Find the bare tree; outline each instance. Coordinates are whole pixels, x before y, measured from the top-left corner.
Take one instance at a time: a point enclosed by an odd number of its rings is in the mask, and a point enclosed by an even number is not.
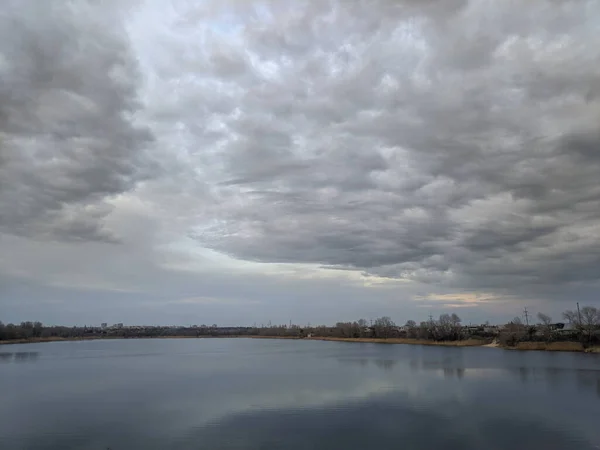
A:
[[[434,330],[434,333],[438,339],[451,340],[459,339],[461,330],[461,320],[459,316],[453,313],[453,314],[441,314]]]
[[[448,330],[451,326],[451,316],[448,314],[441,314],[438,320],[438,324],[442,332],[444,332]]]
[[[362,318],[358,320],[357,323],[359,330],[359,336],[362,337],[369,333],[371,331],[367,330],[368,325],[368,321],[366,319]]]
[[[338,322],[336,324],[337,334],[341,337],[352,338],[360,336],[360,330],[357,322],[351,323],[353,322]]]
[[[570,324],[574,325],[575,326],[580,328],[581,324],[579,320],[579,316],[578,312],[571,310],[566,310],[562,315],[565,320]]]
[[[452,331],[455,339],[460,339],[462,326],[461,325],[461,319],[456,313],[451,314]]]
[[[438,339],[457,339],[457,335],[460,330],[460,323],[461,319],[455,314],[442,314],[439,318],[436,331]]]
[[[600,327],[600,310],[594,307],[586,306],[577,311],[569,310],[563,312],[563,318],[571,324],[582,333],[587,335],[589,340],[591,340],[595,330]]]
[[[539,312],[537,315],[538,319],[541,324],[541,325],[540,329],[546,339],[549,339],[551,335],[551,328],[552,318],[549,316],[543,313]]]
[[[374,325],[375,330],[377,337],[387,338],[391,335],[392,330],[395,326],[395,324],[390,317],[384,315],[383,317],[376,319]]]
[[[418,333],[417,332],[417,325],[415,321],[413,320],[408,320],[405,325],[405,327],[407,330],[407,336],[410,338],[416,338]]]
[[[525,330],[525,326],[524,326],[520,317],[514,317],[507,325],[506,323],[506,328],[509,332],[513,333],[522,332]]]
[[[600,310],[594,307],[588,306],[581,308],[581,326],[584,332],[588,335],[588,339],[591,341],[593,335],[595,330],[600,327]]]
[[[433,337],[433,321],[423,321],[419,324],[418,333],[418,337],[421,339],[429,339]]]
[[[552,322],[552,318],[549,316],[543,313],[539,312],[537,315],[538,319],[542,325],[549,327]]]

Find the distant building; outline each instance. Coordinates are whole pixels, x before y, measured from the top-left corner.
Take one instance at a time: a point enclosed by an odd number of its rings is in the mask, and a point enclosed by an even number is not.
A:
[[[107,323],[101,323],[101,327],[102,329],[106,329],[108,325]]]
[[[498,334],[499,332],[499,327],[494,325],[484,325],[483,328],[484,333],[491,334]]]
[[[114,326],[118,329],[119,329],[123,328],[123,323],[118,323]]]

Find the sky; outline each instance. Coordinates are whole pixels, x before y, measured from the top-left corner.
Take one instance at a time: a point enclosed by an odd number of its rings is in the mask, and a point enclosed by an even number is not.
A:
[[[600,44],[600,2],[555,0],[510,1],[468,0],[145,0],[73,1],[0,0],[0,321],[38,320],[50,324],[195,324],[246,325],[276,323],[316,324],[390,316],[398,323],[455,312],[466,322],[505,322],[527,311],[545,313],[559,321],[562,311],[581,305],[600,306]]]

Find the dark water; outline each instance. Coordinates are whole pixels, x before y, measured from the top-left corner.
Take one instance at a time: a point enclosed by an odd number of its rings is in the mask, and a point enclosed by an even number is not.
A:
[[[600,448],[600,355],[529,352],[525,353],[483,348],[452,348],[304,341],[232,339],[186,339],[178,340],[128,340],[71,342],[0,346],[0,450],[75,449],[124,450],[145,449],[377,449],[546,450],[559,449],[580,450]]]

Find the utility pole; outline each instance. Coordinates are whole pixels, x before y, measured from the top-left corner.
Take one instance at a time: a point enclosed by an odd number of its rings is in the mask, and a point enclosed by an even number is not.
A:
[[[577,308],[578,314],[579,326],[581,327],[582,324],[581,315],[580,309],[579,302],[577,302]]]
[[[529,313],[527,309],[527,307],[525,307],[524,310],[524,314],[526,322],[526,326],[529,326]]]

